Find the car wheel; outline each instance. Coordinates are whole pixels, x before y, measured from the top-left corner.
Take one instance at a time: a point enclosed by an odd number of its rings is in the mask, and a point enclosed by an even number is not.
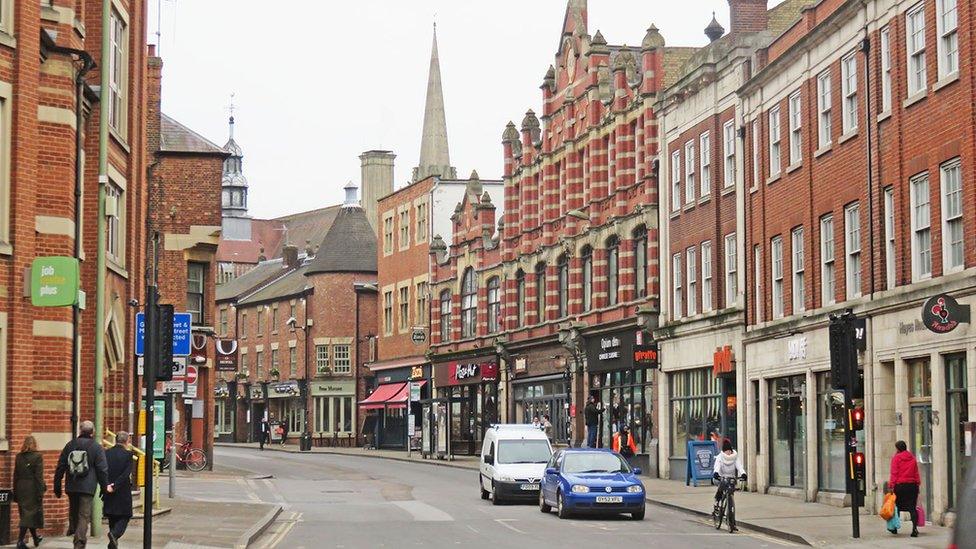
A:
[[[569,512],[565,505],[564,496],[560,490],[557,494],[557,514],[560,519],[564,519],[569,518]]]
[[[641,507],[639,511],[636,511],[630,514],[633,520],[640,521],[644,520],[646,511],[645,507]]]
[[[541,512],[546,514],[551,513],[552,507],[546,503],[544,495],[542,490],[540,486],[539,507]]]
[[[491,498],[492,504],[497,506],[501,504],[497,489],[495,486],[493,481],[492,480],[492,485]]]
[[[483,480],[483,478],[479,476],[479,480],[480,498],[483,500],[488,500],[490,495],[488,491],[484,489]]]

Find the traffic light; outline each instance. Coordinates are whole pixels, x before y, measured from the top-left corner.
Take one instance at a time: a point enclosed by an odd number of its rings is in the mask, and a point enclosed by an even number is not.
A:
[[[851,457],[852,465],[851,470],[853,479],[864,479],[866,476],[866,469],[865,456],[863,452],[852,452]]]
[[[864,429],[864,412],[863,408],[854,408],[849,410],[849,431],[860,431]]]
[[[158,336],[158,346],[156,350],[156,355],[158,359],[155,379],[159,381],[170,381],[173,377],[173,328],[174,306],[170,304],[160,304],[157,310],[158,312],[156,317],[158,321],[156,328]]]
[[[829,326],[829,344],[831,367],[831,383],[834,389],[845,389],[848,385],[850,369],[856,366],[852,333],[848,322],[842,318],[833,318]]]

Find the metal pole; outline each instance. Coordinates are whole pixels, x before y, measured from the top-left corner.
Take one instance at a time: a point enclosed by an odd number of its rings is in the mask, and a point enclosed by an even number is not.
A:
[[[412,455],[411,438],[410,419],[412,416],[411,410],[412,398],[411,399],[413,381],[408,381],[406,387],[407,391],[406,400],[406,409],[405,421],[407,456],[409,459]]]
[[[158,341],[157,288],[150,284],[146,289],[147,295],[145,314],[146,318],[144,363],[145,409],[145,424],[144,428],[145,438],[144,448],[145,454],[144,469],[144,514],[143,547],[152,547],[152,510],[154,479],[153,475],[155,458],[153,452],[154,434],[154,398],[156,367],[158,348]],[[169,467],[174,468],[176,463],[171,463]]]
[[[860,480],[859,475],[855,470],[854,456],[857,450],[856,432],[852,430],[852,415],[854,408],[855,389],[858,375],[857,358],[857,352],[853,334],[854,326],[854,319],[852,314],[846,313],[842,319],[846,335],[844,342],[851,347],[848,354],[851,358],[848,364],[847,373],[847,387],[845,391],[845,412],[847,416],[845,424],[845,432],[847,443],[847,452],[848,466],[850,475],[852,524],[852,537],[856,539],[860,537],[859,513],[860,501]]]
[[[176,447],[175,430],[172,431],[170,448],[169,453],[169,496],[171,499],[176,497],[176,479],[175,475],[176,463]],[[173,399],[173,404],[170,409],[171,419],[171,425],[175,426],[175,422],[172,417],[175,406],[176,396]]]

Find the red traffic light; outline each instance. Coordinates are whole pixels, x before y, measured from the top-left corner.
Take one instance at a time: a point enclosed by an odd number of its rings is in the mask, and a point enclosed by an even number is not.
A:
[[[860,452],[856,452],[853,457],[854,461],[855,467],[862,468],[865,464],[865,458],[864,453]]]
[[[864,412],[863,408],[855,408],[849,411],[849,427],[851,431],[859,431],[864,429]]]

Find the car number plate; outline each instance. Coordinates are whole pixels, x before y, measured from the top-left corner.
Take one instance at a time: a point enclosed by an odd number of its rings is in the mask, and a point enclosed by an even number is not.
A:
[[[541,488],[539,484],[520,484],[520,489],[524,491],[537,491]]]
[[[623,503],[623,497],[621,496],[596,496],[596,503]]]

